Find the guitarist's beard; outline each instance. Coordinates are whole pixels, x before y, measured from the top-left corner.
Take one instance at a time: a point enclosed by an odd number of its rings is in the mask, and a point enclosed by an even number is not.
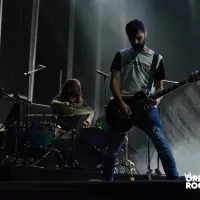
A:
[[[141,44],[136,44],[132,45],[133,48],[138,52],[139,52],[143,51],[145,44],[145,43]]]
[[[134,44],[132,42],[131,46],[132,44],[132,47],[136,50],[134,51],[141,52],[144,50],[145,44],[145,39],[142,43]]]

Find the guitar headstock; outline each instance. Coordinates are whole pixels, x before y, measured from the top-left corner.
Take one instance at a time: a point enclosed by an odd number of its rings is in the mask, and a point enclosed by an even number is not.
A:
[[[196,73],[192,73],[187,79],[188,83],[194,83],[200,80],[200,72],[196,71]]]

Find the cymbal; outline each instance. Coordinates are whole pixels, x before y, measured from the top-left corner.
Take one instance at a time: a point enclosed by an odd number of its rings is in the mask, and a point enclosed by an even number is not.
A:
[[[11,90],[7,90],[1,89],[1,95],[0,97],[4,99],[10,103],[14,103],[13,102],[21,104],[26,104],[27,102],[27,97],[25,95],[18,93],[15,92]]]
[[[81,106],[77,107],[76,108],[74,114],[75,115],[81,115],[92,114],[90,113],[94,112],[92,108],[88,107]]]
[[[90,113],[94,112],[92,108],[88,107],[80,106],[72,108],[74,107],[72,106],[69,107],[72,109],[68,110],[63,109],[65,108],[57,110],[57,112],[61,113],[58,115],[63,116],[70,116],[79,115],[83,115],[92,114]]]

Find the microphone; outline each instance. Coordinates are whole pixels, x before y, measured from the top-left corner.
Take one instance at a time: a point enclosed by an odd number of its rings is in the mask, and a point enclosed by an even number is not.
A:
[[[105,77],[109,77],[109,75],[105,73],[100,71],[101,70],[97,70],[96,72],[101,75]]]

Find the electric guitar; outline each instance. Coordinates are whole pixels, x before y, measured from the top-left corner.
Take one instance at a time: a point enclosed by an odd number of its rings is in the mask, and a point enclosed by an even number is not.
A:
[[[134,96],[128,98],[122,97],[123,101],[130,107],[132,114],[129,119],[124,119],[121,115],[121,113],[119,105],[116,99],[114,99],[110,100],[106,108],[106,120],[109,126],[119,133],[124,133],[126,132],[136,124],[139,122],[143,114],[146,112],[148,113],[148,110],[152,107],[149,105],[150,99],[157,99],[189,83],[194,83],[200,80],[200,72],[198,72],[191,75],[185,79],[176,84],[173,85],[163,90],[153,94],[149,95],[145,92],[144,91],[140,91],[136,92]]]

